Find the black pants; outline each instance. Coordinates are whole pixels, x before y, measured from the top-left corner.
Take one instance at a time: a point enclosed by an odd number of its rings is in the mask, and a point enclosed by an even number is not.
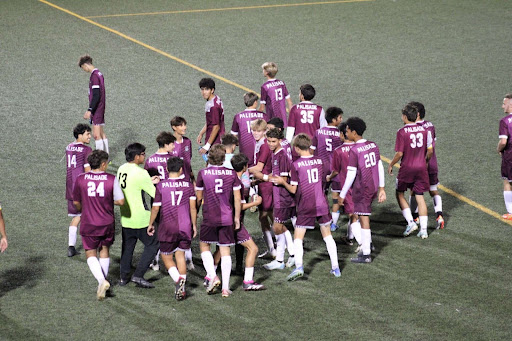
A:
[[[144,250],[142,254],[133,276],[142,278],[159,250],[159,244],[156,233],[152,236],[148,236],[146,228],[139,229],[135,229],[122,227],[122,251],[120,265],[120,270],[121,278],[125,279],[129,279],[133,254],[137,241],[140,240],[144,245]]]

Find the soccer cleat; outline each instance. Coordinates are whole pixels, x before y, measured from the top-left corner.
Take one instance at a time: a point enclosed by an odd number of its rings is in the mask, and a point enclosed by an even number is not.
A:
[[[330,274],[332,274],[336,277],[341,277],[341,272],[339,268],[338,266],[338,268],[330,270]]]
[[[204,278],[203,285],[205,288],[208,287],[210,281],[210,277],[209,279],[206,275]]]
[[[437,217],[436,222],[437,220],[437,225],[436,229],[444,229],[445,223],[443,218],[442,215],[441,215]]]
[[[257,282],[251,281],[244,281],[243,283],[243,287],[244,291],[257,291],[264,290],[266,289],[264,285],[256,283]]]
[[[209,294],[214,294],[217,288],[220,286],[221,282],[218,276],[214,276],[216,277],[214,279],[209,281],[206,291]]]
[[[340,240],[342,244],[346,245],[351,246],[354,244],[354,239],[350,239],[346,236],[342,236]]]
[[[276,260],[274,260],[262,266],[266,269],[269,270],[281,270],[285,268],[285,266],[284,262],[280,262]]]
[[[420,224],[419,217],[418,215],[418,217],[414,218],[414,222],[418,225]]]
[[[371,263],[372,261],[371,255],[358,255],[358,257],[356,258],[351,258],[351,262],[356,263]]]
[[[403,233],[404,238],[405,237],[410,235],[413,232],[418,229],[418,225],[415,223],[413,222],[409,224],[408,225]]]
[[[80,254],[76,249],[74,246],[69,246],[68,249],[68,257],[72,257],[76,255],[79,255]]]
[[[330,228],[331,232],[333,232],[337,230],[338,228],[338,227],[335,223],[331,223]]]
[[[301,277],[305,274],[304,273],[303,267],[299,267],[294,270],[288,275],[286,279],[289,281],[294,281],[300,277]]]
[[[508,213],[503,215],[502,214],[502,218],[506,220],[512,220],[512,214]]]
[[[160,270],[158,261],[155,258],[155,261],[154,259],[150,265],[150,268],[155,271],[159,271]]]
[[[194,264],[193,264],[192,260],[187,260],[186,262],[187,270],[190,271],[194,270],[195,268]]]
[[[286,267],[289,268],[293,267],[295,264],[295,260],[294,256],[290,256],[288,259],[288,261],[286,263]]]
[[[420,231],[417,235],[417,237],[421,237],[421,239],[426,239],[428,238],[428,234],[427,231]]]
[[[102,300],[105,298],[107,290],[110,288],[110,283],[106,280],[105,280],[100,284],[98,285],[97,294],[97,298],[98,300]]]
[[[178,281],[177,283],[176,281],[175,295],[175,299],[179,301],[184,299],[186,296],[185,285],[186,281],[184,278],[180,277]]]
[[[223,289],[222,292],[222,297],[226,298],[230,296],[232,293],[232,291],[228,289]]]

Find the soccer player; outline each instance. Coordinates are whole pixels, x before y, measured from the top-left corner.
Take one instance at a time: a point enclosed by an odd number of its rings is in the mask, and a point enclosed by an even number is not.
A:
[[[309,84],[305,84],[300,87],[300,91],[299,95],[300,103],[293,106],[290,111],[289,116],[288,125],[286,133],[286,138],[290,143],[294,136],[301,133],[305,133],[312,138],[317,130],[328,125],[325,117],[325,113],[322,107],[311,102],[316,93],[315,88]]]
[[[177,156],[183,159],[184,163],[183,170],[183,174],[187,181],[195,182],[195,178],[192,169],[191,165],[192,153],[192,144],[190,139],[185,136],[187,129],[187,122],[182,116],[176,116],[171,119],[170,124],[173,130],[173,134],[176,139],[174,143],[174,149],[172,153],[173,156]],[[190,256],[190,260],[192,259]]]
[[[110,285],[106,278],[108,273],[110,261],[109,254],[109,248],[113,244],[115,236],[115,228],[114,205],[123,205],[125,201],[123,193],[115,176],[106,172],[109,157],[107,153],[101,150],[95,150],[88,157],[88,162],[91,168],[90,172],[80,174],[76,180],[73,192],[73,202],[77,210],[82,212],[80,232],[87,259],[87,263],[92,273],[98,282],[97,296],[98,300],[103,300]],[[99,260],[96,256],[99,248]]]
[[[339,125],[340,137],[343,144],[334,150],[331,166],[331,172],[327,177],[327,182],[332,181],[332,202],[333,200],[332,213],[333,222],[331,225],[331,231],[336,230],[337,228],[337,221],[340,215],[340,206],[338,201],[341,190],[341,185],[345,183],[350,151],[355,144],[354,142],[349,140],[346,134],[346,130],[347,124],[344,122]],[[353,233],[352,224],[359,224],[357,221],[357,216],[354,215],[354,203],[352,197],[352,190],[349,188],[344,199],[343,209],[343,213],[347,215],[349,219],[346,237],[342,237],[342,242],[348,245],[353,245],[354,234]],[[361,244],[360,232],[356,239],[360,246]],[[356,229],[359,233],[360,229],[360,225]]]
[[[277,128],[284,133],[284,125],[283,120],[277,117],[275,117],[267,121],[267,131],[272,129]],[[281,141],[281,145],[290,159],[292,159],[292,149],[290,143],[287,139],[282,139]]]
[[[89,84],[89,106],[83,117],[85,120],[89,120],[93,127],[92,131],[95,142],[95,148],[109,153],[108,140],[104,131],[105,120],[104,116],[105,112],[105,99],[106,101],[104,79],[103,74],[92,64],[93,60],[89,55],[83,55],[79,61],[79,67],[84,71],[91,74]]]
[[[283,81],[275,79],[275,77],[278,71],[277,65],[273,62],[267,62],[262,65],[263,75],[267,80],[261,87],[261,94],[259,111],[266,112],[268,118],[278,117],[282,119],[285,129],[287,126],[287,113],[293,105],[289,94],[285,84]]]
[[[199,85],[203,97],[206,101],[205,107],[206,123],[200,132],[196,140],[201,146],[203,135],[205,135],[205,144],[200,148],[199,153],[203,155],[208,153],[209,150],[212,145],[220,143],[220,137],[225,133],[223,104],[220,98],[215,95],[215,83],[213,79],[209,78],[204,78],[200,80]]]
[[[366,129],[366,125],[364,121],[357,117],[347,119],[346,135],[349,140],[355,143],[349,152],[349,156],[346,179],[340,194],[339,204],[343,205],[348,192],[352,187],[352,194],[354,206],[354,213],[359,220],[361,230],[353,228],[355,237],[360,233],[362,241],[362,250],[356,258],[352,258],[351,261],[357,263],[371,263],[371,232],[370,225],[371,205],[373,200],[377,197],[380,204],[386,200],[384,170],[382,163],[378,146],[374,143],[363,138],[363,134]]]
[[[224,145],[226,150],[225,159],[223,165],[224,167],[232,169],[231,160],[233,156],[239,141],[236,135],[231,134],[227,134],[221,137],[221,141],[222,145]]]
[[[436,213],[437,229],[443,229],[445,225],[442,212],[442,199],[438,191],[437,186],[439,185],[438,174],[438,165],[435,150],[435,142],[437,138],[436,135],[435,128],[432,122],[425,120],[425,108],[423,104],[419,102],[410,102],[409,104],[417,107],[419,117],[416,123],[421,125],[431,133],[432,139],[432,156],[428,163],[429,185],[430,183],[429,193],[432,198],[435,212]],[[414,196],[411,196],[411,212],[415,213],[417,207]]]
[[[154,223],[157,216],[161,211],[158,227],[158,239],[160,243],[160,251],[163,262],[167,269],[169,274],[175,283],[175,298],[182,301],[186,296],[186,269],[185,250],[190,249],[191,243],[191,239],[195,237],[197,232],[196,226],[197,222],[196,196],[193,185],[190,181],[185,180],[182,174],[184,161],[178,157],[172,157],[167,160],[168,178],[159,182],[157,186],[147,233],[152,237],[155,233],[155,228]],[[173,253],[176,259],[175,263],[173,259]]]
[[[269,263],[264,265],[264,268],[268,270],[280,269],[284,269],[284,265],[285,246],[288,246],[289,258],[285,266],[289,268],[295,265],[294,250],[293,240],[291,234],[284,224],[288,220],[295,216],[295,202],[294,198],[284,186],[273,185],[273,214],[274,218],[273,227],[277,246],[276,259]],[[288,181],[292,161],[281,146],[281,142],[284,138],[283,132],[277,128],[267,131],[267,142],[272,153],[272,174],[278,176],[282,177]]]
[[[275,251],[271,228],[271,223],[273,220],[273,214],[272,210],[273,204],[273,185],[268,181],[272,171],[272,163],[271,165],[272,154],[267,143],[265,136],[267,124],[264,120],[259,119],[251,122],[251,127],[253,135],[256,141],[255,152],[255,165],[248,169],[250,174],[251,174],[257,179],[258,193],[262,198],[262,203],[259,207],[259,219],[261,228],[264,235],[264,239],[268,249],[258,257],[265,257],[269,252],[275,259]]]
[[[418,117],[418,108],[412,105],[407,104],[402,111],[402,120],[405,125],[397,131],[395,147],[396,154],[389,165],[388,172],[392,176],[393,166],[399,161],[401,161],[396,184],[396,198],[402,210],[403,215],[408,224],[406,229],[402,235],[407,236],[419,228],[414,221],[408,202],[404,196],[404,192],[410,188],[414,194],[418,207],[420,227],[420,231],[417,236],[423,239],[428,238],[427,227],[428,220],[426,204],[424,198],[423,193],[429,190],[429,180],[427,167],[427,163],[433,153],[431,133],[421,125],[415,124]]]
[[[158,144],[158,148],[157,152],[146,159],[144,165],[144,169],[147,170],[150,176],[158,176],[160,180],[164,180],[168,178],[167,164],[167,160],[171,157],[174,149],[174,144],[176,140],[173,134],[164,131],[158,134],[156,141]]]
[[[337,256],[337,248],[330,230],[330,224],[332,220],[329,211],[328,203],[323,189],[329,170],[320,158],[313,156],[310,150],[311,144],[311,140],[308,135],[303,133],[296,135],[292,142],[293,147],[295,151],[300,157],[292,165],[290,172],[290,183],[287,182],[285,178],[278,176],[273,176],[272,181],[274,184],[283,186],[291,193],[295,195],[297,218],[294,235],[295,257],[295,264],[296,268],[287,276],[287,280],[292,281],[304,275],[303,262],[303,241],[305,234],[308,229],[314,229],[316,220],[319,224],[321,233],[327,248],[331,263],[331,269],[330,273],[337,277],[341,277],[341,272],[339,268]]]
[[[239,146],[240,152],[246,155],[250,160],[249,167],[253,166],[254,162],[253,158],[254,156],[255,140],[252,134],[250,125],[253,120],[260,119],[267,120],[267,114],[257,110],[258,104],[258,95],[252,92],[249,92],[244,95],[244,102],[246,106],[245,110],[235,115],[232,125],[231,134],[236,135],[239,141]]]
[[[2,253],[7,249],[8,245],[7,235],[6,232],[4,219],[3,217],[1,203],[0,204],[0,252],[2,252]]]
[[[150,217],[150,211],[146,209],[145,203],[141,194],[145,192],[154,199],[155,193],[155,186],[160,180],[159,176],[150,176],[147,171],[139,166],[144,164],[145,158],[145,146],[139,143],[132,143],[125,148],[125,157],[127,162],[118,168],[117,177],[126,199],[125,203],[121,208],[122,242],[122,248],[120,266],[120,285],[124,286],[130,281],[129,277],[131,269],[133,254],[137,241],[140,240],[144,245],[144,250],[131,279],[137,286],[145,288],[154,288],[153,284],[144,279],[144,274],[155,257],[159,249],[158,239],[154,236],[149,236],[146,230]]]
[[[86,124],[78,124],[72,132],[76,140],[66,147],[66,160],[67,164],[66,181],[66,198],[68,202],[68,216],[72,217],[71,220],[68,231],[68,257],[72,257],[78,253],[75,248],[77,237],[77,231],[80,220],[81,213],[77,210],[73,203],[73,188],[75,181],[79,174],[90,171],[90,167],[87,158],[92,151],[88,144],[90,143],[91,135],[91,128]]]
[[[199,206],[203,205],[203,219],[200,229],[200,243],[201,256],[208,280],[207,293],[211,294],[215,292],[221,282],[215,272],[213,256],[210,249],[210,244],[218,244],[221,256],[222,286],[222,296],[227,297],[231,294],[229,284],[232,262],[230,251],[230,246],[235,245],[234,230],[240,229],[241,191],[240,181],[235,171],[222,166],[225,156],[225,147],[221,145],[215,145],[210,149],[207,167],[199,171],[196,183],[196,193]]]
[[[500,120],[499,127],[499,142],[497,148],[497,152],[502,156],[501,171],[504,187],[504,192],[503,190],[505,205],[508,212],[501,217],[507,220],[512,220],[512,159],[512,93],[505,95],[503,100],[502,109],[504,110],[505,116]]]

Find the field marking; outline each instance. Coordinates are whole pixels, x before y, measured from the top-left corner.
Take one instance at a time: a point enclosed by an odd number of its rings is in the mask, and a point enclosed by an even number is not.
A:
[[[161,50],[151,46],[115,30],[68,10],[44,0],[39,0],[39,1],[91,24],[106,30],[117,35],[144,47],[178,62],[198,71],[208,75],[247,92],[255,92],[250,89],[232,81],[208,71],[186,61],[171,55]],[[438,185],[439,189],[466,203],[491,216],[503,222],[512,226],[512,221],[503,219],[500,214],[456,192],[442,185]],[[389,164],[391,160],[381,155],[381,159]],[[395,164],[395,167],[399,168],[399,164]]]
[[[337,1],[312,2],[302,3],[282,4],[250,6],[240,7],[217,8],[205,9],[184,10],[172,11],[166,11],[154,12],[138,13],[118,14],[106,15],[88,16],[84,18],[101,18],[118,17],[137,16],[154,15],[175,14],[190,13],[211,12],[239,10],[256,9],[274,8],[285,7],[308,6],[317,5],[336,4],[345,3],[368,2],[372,2],[376,0],[341,0]]]

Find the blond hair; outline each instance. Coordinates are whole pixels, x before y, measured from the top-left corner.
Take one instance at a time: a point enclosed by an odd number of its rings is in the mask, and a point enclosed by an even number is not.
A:
[[[278,68],[276,63],[272,62],[267,62],[262,65],[262,68],[267,74],[270,78],[274,78],[278,71]]]
[[[261,119],[257,119],[257,120],[252,121],[250,127],[251,125],[251,130],[256,131],[265,131],[267,128],[267,123],[265,120]]]

